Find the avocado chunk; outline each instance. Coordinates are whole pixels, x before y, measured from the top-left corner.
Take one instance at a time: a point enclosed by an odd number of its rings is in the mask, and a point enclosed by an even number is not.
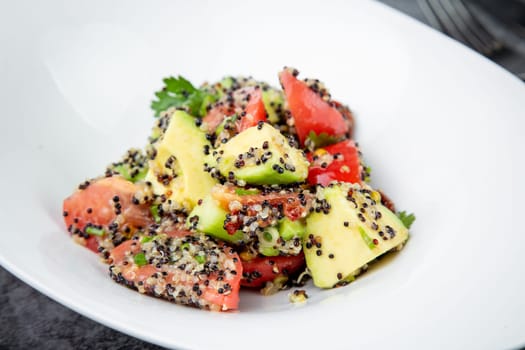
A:
[[[167,199],[171,199],[185,208],[191,210],[199,200],[205,197],[216,183],[209,173],[204,170],[205,150],[211,147],[210,143],[206,138],[205,132],[196,125],[195,118],[183,111],[175,110],[171,116],[166,131],[153,145],[153,159],[149,161],[149,169],[144,180],[151,182],[153,193],[157,195],[164,195]]]
[[[302,242],[307,265],[311,273],[315,285],[321,288],[331,288],[340,282],[351,281],[359,272],[361,267],[383,254],[405,242],[408,238],[408,230],[395,214],[381,204],[381,197],[379,193],[359,184],[333,184],[326,188],[318,187],[316,204],[326,210],[317,210],[307,218],[307,230]]]
[[[302,238],[306,230],[305,223],[301,220],[297,220],[293,221],[286,217],[285,217],[279,221],[279,235],[283,240],[288,241],[295,237]]]
[[[263,89],[262,98],[265,109],[268,115],[268,118],[271,123],[276,123],[280,121],[281,115],[284,111],[284,101],[285,101],[283,92],[279,90],[272,88],[266,88],[268,89]]]
[[[258,235],[258,245],[257,250],[263,255],[268,256],[289,255],[298,255],[301,249],[301,240],[306,230],[305,223],[301,220],[297,220],[293,221],[285,217],[279,221],[278,225],[267,227],[256,235]]]
[[[250,184],[286,184],[303,181],[307,178],[309,164],[302,151],[291,146],[288,141],[277,129],[266,123],[260,123],[259,125],[246,129],[223,144],[214,153],[214,158],[209,162],[215,165],[220,173],[230,180],[238,180]]]
[[[221,240],[233,243],[239,243],[243,240],[243,235],[242,231],[237,231],[235,234],[231,235],[224,229],[224,225],[226,218],[227,212],[218,205],[211,195],[207,195],[197,206],[195,206],[189,215],[187,221],[188,226],[199,231]]]

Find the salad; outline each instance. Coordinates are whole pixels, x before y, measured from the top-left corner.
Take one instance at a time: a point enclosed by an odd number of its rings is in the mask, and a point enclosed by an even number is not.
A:
[[[180,76],[167,78],[151,105],[157,119],[145,148],[128,150],[122,159],[109,165],[103,175],[84,182],[63,202],[63,215],[67,229],[75,241],[99,254],[103,262],[109,264],[109,274],[113,280],[139,292],[182,304],[217,311],[238,309],[240,287],[260,290],[265,295],[303,285],[309,277],[318,288],[332,288],[346,285],[367,269],[368,264],[387,252],[401,249],[408,238],[408,231],[415,217],[405,212],[396,212],[392,200],[369,185],[370,169],[364,165],[358,144],[352,137],[355,124],[352,112],[347,106],[333,99],[324,85],[317,79],[298,79],[298,70],[286,67],[278,74],[282,90],[251,78],[227,77],[218,82],[196,87]],[[289,294],[292,301],[301,301],[308,297],[300,288]]]

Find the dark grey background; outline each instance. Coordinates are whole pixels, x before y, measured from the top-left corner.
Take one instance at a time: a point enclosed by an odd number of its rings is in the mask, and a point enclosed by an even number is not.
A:
[[[94,322],[62,306],[20,281],[0,266],[0,350],[7,349],[94,349],[163,349],[157,346],[147,343],[113,330]],[[426,23],[425,19],[415,0],[381,0],[385,3],[401,11]],[[525,59],[517,56],[510,51],[496,58],[499,63],[514,70],[519,69],[525,73]]]

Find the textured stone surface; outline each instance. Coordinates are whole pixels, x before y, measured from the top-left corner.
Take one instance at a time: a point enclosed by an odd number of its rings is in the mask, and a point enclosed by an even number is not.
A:
[[[146,343],[113,330],[88,319],[74,312],[55,302],[22,282],[4,269],[0,267],[0,350],[7,349],[132,349],[163,349],[157,346]]]

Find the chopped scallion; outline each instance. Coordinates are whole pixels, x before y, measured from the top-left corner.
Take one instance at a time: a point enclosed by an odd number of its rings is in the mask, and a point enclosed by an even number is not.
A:
[[[144,253],[139,253],[134,256],[134,260],[135,264],[136,264],[140,267],[146,265],[147,263],[146,257],[145,257]]]
[[[370,248],[368,249],[374,249],[376,246],[373,241],[368,235],[364,229],[360,226],[358,228],[361,236],[366,245]]]
[[[103,236],[105,233],[104,229],[95,227],[93,226],[87,226],[85,229],[85,231],[87,234],[99,236]]]

